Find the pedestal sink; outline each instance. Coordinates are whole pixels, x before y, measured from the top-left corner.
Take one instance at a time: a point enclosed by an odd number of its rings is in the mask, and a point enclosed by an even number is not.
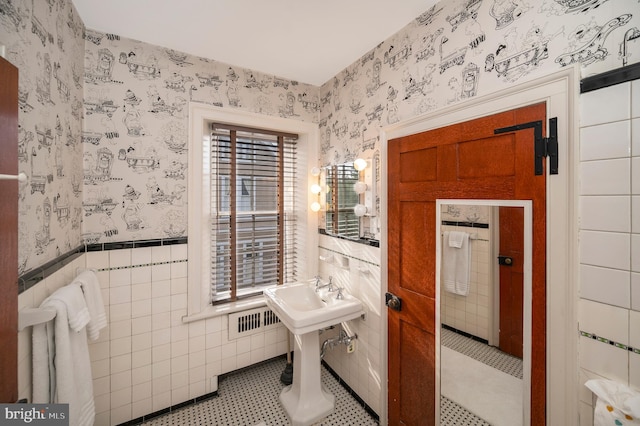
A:
[[[291,421],[294,426],[308,426],[331,414],[334,409],[334,396],[322,387],[320,375],[320,359],[318,334],[320,329],[359,317],[363,312],[362,303],[351,295],[345,294],[341,298],[337,298],[338,292],[329,292],[325,289],[317,293],[311,284],[304,283],[279,286],[264,291],[266,304],[275,312],[283,323],[294,335],[294,360],[293,383],[281,391],[280,400]]]

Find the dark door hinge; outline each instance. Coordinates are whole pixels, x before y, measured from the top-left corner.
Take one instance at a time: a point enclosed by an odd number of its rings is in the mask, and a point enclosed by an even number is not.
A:
[[[494,130],[494,134],[499,134],[513,132],[533,128],[534,130],[534,146],[535,164],[534,168],[535,175],[543,175],[543,170],[544,158],[549,156],[549,172],[552,176],[558,174],[558,149],[557,126],[557,117],[549,118],[549,124],[548,129],[549,137],[543,137],[542,132],[542,121],[537,121],[496,129]]]

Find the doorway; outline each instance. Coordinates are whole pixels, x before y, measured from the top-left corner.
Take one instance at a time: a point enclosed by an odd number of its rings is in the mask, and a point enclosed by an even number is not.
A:
[[[565,424],[574,424],[577,417],[577,366],[574,358],[577,350],[575,301],[576,291],[573,278],[576,270],[576,253],[577,230],[575,226],[575,180],[573,176],[576,161],[572,142],[577,133],[573,109],[577,96],[577,71],[572,69],[550,75],[539,80],[467,102],[463,107],[453,107],[403,123],[385,128],[381,137],[385,154],[389,149],[389,140],[431,130],[524,106],[545,102],[547,117],[558,117],[560,174],[552,177],[546,182],[547,206],[547,219],[546,236],[552,235],[553,244],[547,244],[546,280],[548,284],[546,290],[546,319],[541,325],[548,330],[546,337],[546,373],[544,377],[546,418]],[[397,406],[402,403],[393,399],[391,385],[392,375],[397,375],[389,358],[386,381],[389,385],[386,411],[381,418],[393,420],[393,403]],[[384,307],[388,324],[386,348],[400,348],[400,343],[392,331],[394,318]],[[383,289],[390,289],[393,285],[391,281],[390,265],[383,260],[382,271]],[[389,184],[390,176],[383,175],[382,201],[386,204],[391,189]],[[414,343],[415,350],[425,352],[427,363],[433,364],[434,351],[425,349],[425,344]],[[382,258],[386,260],[393,248],[384,239],[381,245]],[[383,228],[389,233],[390,220],[386,212],[381,216]],[[425,379],[431,390],[435,379],[434,375],[428,375]],[[424,315],[434,328],[435,322],[432,311]],[[389,170],[387,155],[383,155],[383,170]],[[426,257],[422,262],[423,266],[436,261]],[[412,326],[406,326],[404,331],[418,333]],[[408,306],[414,302],[408,299],[402,301],[403,306]],[[431,409],[435,411],[435,401],[431,401]],[[426,342],[433,349],[435,342]]]

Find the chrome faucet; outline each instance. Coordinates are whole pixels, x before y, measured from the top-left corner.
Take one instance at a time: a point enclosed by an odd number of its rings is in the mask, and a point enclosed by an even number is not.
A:
[[[322,288],[328,287],[328,291],[331,292],[335,291],[335,287],[333,285],[332,280],[332,276],[329,276],[329,281],[328,283],[324,285],[320,285],[320,277],[316,275],[315,291],[318,292]]]

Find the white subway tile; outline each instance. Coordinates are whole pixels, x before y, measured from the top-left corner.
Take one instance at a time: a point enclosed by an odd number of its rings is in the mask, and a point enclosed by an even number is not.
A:
[[[163,280],[157,281],[153,280],[151,288],[151,297],[154,298],[168,296],[170,296],[170,288],[171,280]]]
[[[597,90],[580,95],[580,127],[622,120],[629,119],[631,115],[631,83],[622,83]]]
[[[203,364],[193,368],[190,367],[188,372],[189,378],[189,383],[196,383],[205,379],[206,371],[204,364]]]
[[[122,338],[116,339],[111,340],[110,349],[110,353],[111,357],[127,354],[132,352],[132,341],[131,337],[126,337]]]
[[[182,324],[182,325],[171,328],[171,341],[175,343],[176,342],[183,342],[188,348],[188,324]]]
[[[131,286],[121,286],[119,287],[114,287],[110,288],[110,297],[109,295],[110,304],[118,304],[131,302]]]
[[[237,368],[242,368],[247,367],[252,364],[251,363],[251,352],[247,352],[239,354],[238,353],[236,360]]]
[[[151,333],[153,346],[161,345],[163,344],[170,343],[171,341],[171,329],[159,329],[161,330],[156,330]]]
[[[250,338],[250,347],[251,351],[261,348],[265,347],[265,337],[264,333],[259,333],[252,335]]]
[[[631,228],[631,201],[629,196],[582,196],[580,199],[580,229],[587,230],[618,232],[630,232]]]
[[[132,369],[135,369],[149,365],[152,363],[152,348],[132,352],[131,357],[131,365]]]
[[[95,251],[93,252],[86,252],[85,257],[86,267],[88,268],[101,269],[105,269],[109,267],[109,251]]]
[[[110,287],[127,286],[131,285],[131,268],[126,268],[122,269],[113,269],[109,271],[109,281]]]
[[[154,364],[162,361],[171,360],[171,343],[166,343],[168,344],[159,345],[152,347],[152,361]]]
[[[605,304],[582,299],[579,303],[579,313],[578,317],[580,330],[624,344],[629,344],[629,310]]]
[[[220,360],[222,359],[222,355],[221,346],[216,346],[218,347],[214,347],[206,349],[206,361],[208,365],[210,364],[214,364],[218,365]],[[215,373],[218,374],[220,373]]]
[[[251,338],[252,337],[248,336],[246,337],[240,338],[236,340],[236,348],[237,354],[247,353],[250,352],[251,348]]]
[[[179,310],[183,310],[187,308],[188,300],[186,292],[181,294],[175,294],[171,296],[171,310],[174,311]]]
[[[151,387],[152,382],[150,380],[145,382],[132,385],[133,397],[133,401],[141,401],[150,398],[152,394],[153,390]],[[149,413],[144,413],[147,414]]]
[[[152,263],[151,247],[143,247],[141,248],[135,248],[131,250],[131,264],[135,266],[136,265],[144,265]]]
[[[152,298],[152,314],[166,313],[170,313],[171,309],[171,296],[164,296]]]
[[[640,272],[640,234],[631,234],[631,270],[634,272]]]
[[[195,398],[199,396],[201,396],[207,393],[206,386],[207,386],[206,381],[203,380],[198,382],[192,383],[189,386],[189,397],[191,398]]]
[[[121,303],[119,304],[110,304],[109,309],[109,318],[110,322],[114,322],[118,321],[127,320],[131,318],[132,307],[132,303]]]
[[[171,293],[172,295],[179,294],[187,294],[188,282],[186,277],[182,278],[172,278],[171,281]]]
[[[616,269],[629,270],[630,266],[630,234],[589,231],[580,231],[580,263],[596,266],[607,267]]]
[[[640,393],[640,355],[636,354],[630,354],[629,359],[629,386],[635,391]]]
[[[112,425],[110,415],[111,414],[110,410],[105,412],[99,413],[97,413],[95,417],[95,421],[94,425],[97,426],[110,426]]]
[[[629,372],[629,356],[628,352],[611,345],[606,344],[593,339],[581,336],[579,340],[580,367],[607,378],[613,380],[619,381],[627,384]]]
[[[629,195],[631,192],[630,180],[631,174],[631,163],[630,159],[616,159],[612,160],[603,160],[584,162],[580,163],[580,195]]]
[[[186,386],[180,387],[172,387],[172,404],[178,404],[187,401],[189,398],[189,387],[187,384]]]
[[[582,128],[580,132],[580,161],[620,158],[630,157],[631,153],[631,123],[626,120]]]
[[[631,272],[614,269],[597,267],[586,265],[580,265],[580,275],[581,279],[580,286],[580,297],[597,302],[623,307],[629,309],[631,301],[630,288]]]
[[[96,414],[100,413],[109,412],[111,403],[110,398],[110,393],[109,393],[97,396],[94,397],[95,409]]]
[[[186,260],[188,256],[188,244],[175,244],[170,246],[171,248],[171,260],[174,261],[182,260]]]
[[[193,352],[195,351],[190,351],[189,356],[189,368],[190,370],[194,368],[204,366],[206,363],[206,354],[205,350],[200,350],[202,351]]]
[[[636,311],[640,311],[640,273],[631,273],[631,309]]]
[[[132,385],[137,385],[143,383],[152,381],[152,366],[153,365],[149,364],[144,366],[132,369]]]
[[[143,399],[143,400],[132,402],[132,419],[136,419],[152,413],[153,411],[152,398]]]
[[[222,317],[218,316],[217,317],[209,318],[205,321],[206,333],[216,332],[219,331],[223,330],[222,321]]]
[[[636,311],[629,311],[629,345],[635,348],[640,348],[640,312]],[[638,356],[638,354],[630,354],[634,355]]]
[[[187,310],[185,307],[184,309],[180,309],[176,310],[172,309],[171,314],[171,327],[174,327],[183,325],[183,323],[182,318],[187,315]],[[173,302],[173,296],[172,298],[172,304]]]
[[[633,195],[640,195],[640,157],[633,157],[631,160],[632,177],[631,188]]]
[[[172,373],[186,372],[189,368],[189,356],[187,352],[186,354],[179,356],[172,357],[171,362],[171,369]]]
[[[236,356],[230,356],[232,357],[227,357],[222,359],[221,362],[221,370],[220,374],[223,374],[236,370]]]
[[[116,425],[124,423],[132,419],[131,414],[131,404],[129,403],[124,405],[118,406],[114,409],[114,396],[112,393],[112,405],[111,416],[110,414],[112,424]],[[121,391],[117,392],[115,397],[117,402],[118,401],[125,398],[125,395],[119,398]],[[129,394],[132,392],[129,388]]]
[[[154,384],[154,394],[152,398],[152,409],[154,412],[170,407],[171,403],[171,394],[170,389],[164,392],[156,392],[156,388]]]
[[[170,312],[164,312],[155,314],[151,315],[152,321],[152,331],[163,329],[169,329],[171,326],[171,316]]]
[[[109,349],[110,345],[110,341],[105,341],[101,342],[92,343],[87,346],[89,347],[90,359],[93,361],[108,359],[110,356],[110,351]]]
[[[137,335],[132,340],[132,352],[134,352],[146,349],[150,349],[152,346],[152,333],[145,333]]]
[[[162,392],[170,389],[170,383],[171,365],[170,359],[166,360],[152,363],[152,375],[154,383],[154,390],[156,387],[156,381],[165,377],[166,376],[168,383],[167,387],[160,385],[159,389],[161,393]]]
[[[131,283],[133,284],[150,283],[152,278],[151,271],[151,266],[142,266],[140,267],[136,267],[131,269]]]
[[[171,277],[172,279],[181,278],[186,278],[188,274],[188,266],[187,262],[177,262],[171,264]]]
[[[632,104],[632,117],[640,117],[640,80],[637,79],[631,82],[631,90],[632,94],[631,98]]]
[[[130,373],[132,366],[132,358],[130,353],[118,356],[116,356],[111,358],[111,374],[112,376],[117,373],[121,373],[127,371]],[[116,389],[112,385],[112,390]]]
[[[119,391],[123,389],[129,389],[130,392],[131,384],[131,370],[127,370],[122,372],[116,373],[112,372],[110,376],[111,383],[112,399],[114,392]],[[113,399],[112,402],[113,405]]]
[[[164,264],[154,264],[151,268],[152,282],[163,280],[170,280],[171,276],[171,265],[168,263]]]
[[[189,330],[189,336],[191,337],[204,336],[206,331],[205,322],[203,321],[196,321],[188,324]]]
[[[153,246],[152,249],[152,263],[165,262],[169,262],[171,259],[171,246]]]
[[[188,342],[189,352],[193,352],[204,351],[205,349],[205,335],[200,335],[202,336],[198,336],[190,338]]]
[[[151,299],[144,299],[142,300],[136,300],[131,303],[131,318],[137,318],[145,316],[151,315],[152,309]]]
[[[92,372],[92,378],[98,378],[102,377],[109,376],[110,372],[110,364],[111,358],[105,358],[105,359],[93,361],[91,362]]]
[[[118,250],[109,250],[109,260],[111,268],[131,266],[131,249],[122,249]]]
[[[640,156],[640,118],[636,118],[631,121],[631,148],[632,156]]]
[[[110,379],[109,375],[104,377],[98,378],[94,378],[93,381],[93,385],[94,395],[101,395],[106,394],[111,392],[110,385]]]
[[[144,333],[148,333],[152,331],[152,316],[142,316],[144,317],[135,318],[131,320],[131,333],[133,336]]]
[[[640,196],[632,196],[631,199],[631,220],[632,226],[631,224],[632,231],[630,232],[636,233],[640,233]]]

